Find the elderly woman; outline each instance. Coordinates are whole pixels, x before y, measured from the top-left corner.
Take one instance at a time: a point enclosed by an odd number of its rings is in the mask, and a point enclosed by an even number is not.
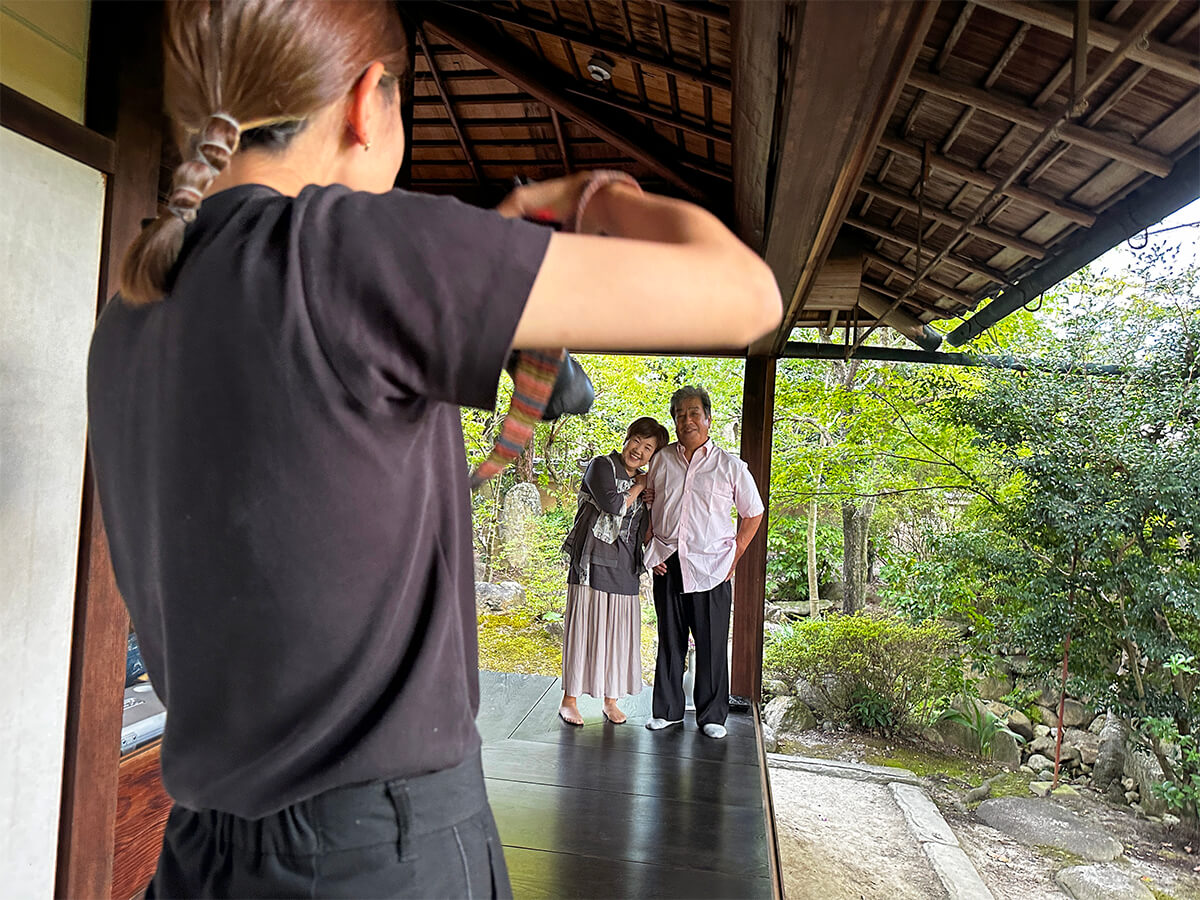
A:
[[[564,698],[558,714],[568,724],[583,725],[576,698],[582,693],[604,698],[603,713],[612,724],[623,724],[627,718],[617,705],[617,697],[641,692],[641,620],[639,594],[641,574],[644,568],[642,553],[648,518],[641,496],[645,488],[645,474],[640,470],[670,440],[666,428],[651,417],[642,417],[629,425],[622,450],[594,458],[585,472],[576,517],[562,549],[569,562],[568,591],[564,623],[563,678]]]

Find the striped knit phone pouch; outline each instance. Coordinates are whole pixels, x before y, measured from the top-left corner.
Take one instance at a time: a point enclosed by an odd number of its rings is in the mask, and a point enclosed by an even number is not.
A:
[[[565,349],[550,350],[517,350],[510,357],[508,369],[513,381],[513,396],[489,457],[471,475],[471,489],[476,489],[516,459],[531,440],[537,423],[545,418],[554,419],[565,413],[584,414],[590,409],[594,395],[586,374]],[[575,212],[564,226],[564,230],[577,232],[587,204],[599,189],[608,184],[620,181],[638,187],[637,182],[624,172],[601,170],[592,173],[580,196]]]

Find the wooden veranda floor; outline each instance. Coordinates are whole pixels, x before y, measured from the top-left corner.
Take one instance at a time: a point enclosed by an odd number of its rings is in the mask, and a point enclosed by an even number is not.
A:
[[[683,725],[652,733],[643,727],[650,714],[651,690],[622,702],[630,721],[618,727],[603,720],[599,701],[581,697],[584,727],[569,727],[556,717],[562,689],[557,678],[481,671],[481,703],[478,724],[483,740],[483,767],[516,898],[771,898],[772,888],[761,757],[751,714],[732,714],[725,740],[710,740],[698,732],[691,712]]]

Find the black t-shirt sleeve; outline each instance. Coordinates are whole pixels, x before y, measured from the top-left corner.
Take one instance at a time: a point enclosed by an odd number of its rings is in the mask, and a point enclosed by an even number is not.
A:
[[[451,198],[397,191],[379,195],[333,187],[305,189],[300,199],[299,245],[307,310],[328,361],[348,391],[367,407],[383,401],[419,397],[489,410],[494,404],[498,378],[551,235],[549,229],[467,205]]]

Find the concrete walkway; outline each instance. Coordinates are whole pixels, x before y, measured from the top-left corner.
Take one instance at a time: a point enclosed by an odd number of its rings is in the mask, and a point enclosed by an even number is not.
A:
[[[768,763],[787,900],[929,900],[940,897],[956,900],[994,900],[992,895],[957,840],[954,833],[912,773],[903,769],[768,753]]]

